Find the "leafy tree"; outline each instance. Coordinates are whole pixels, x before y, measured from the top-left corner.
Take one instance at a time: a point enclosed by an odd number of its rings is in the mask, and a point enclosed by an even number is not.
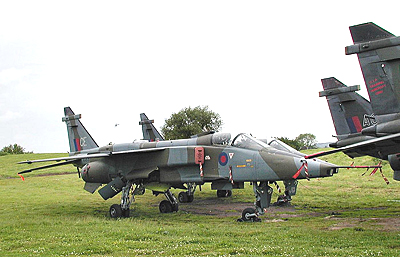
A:
[[[301,146],[299,142],[295,140],[287,138],[288,137],[277,137],[275,138],[285,143],[293,148],[297,150],[300,150],[301,148]]]
[[[165,123],[161,129],[162,132],[165,138],[171,140],[175,139],[188,138],[193,135],[209,131],[219,131],[222,125],[222,121],[220,115],[208,109],[208,106],[200,107],[202,106],[198,106],[194,108],[188,107],[183,109],[177,113],[173,113],[170,118],[165,120]]]
[[[304,133],[306,134],[301,134],[294,139],[290,139],[286,137],[275,137],[279,140],[283,142],[297,150],[308,149],[315,148],[316,146],[316,136],[312,134],[308,133]]]
[[[316,136],[312,134],[308,133],[304,133],[306,134],[300,134],[300,135],[296,137],[295,141],[296,141],[300,144],[301,148],[299,149],[308,149],[315,148],[316,146]]]
[[[25,153],[25,149],[21,146],[17,144],[12,145],[11,143],[9,146],[5,146],[1,151],[2,152],[10,154],[23,154]]]

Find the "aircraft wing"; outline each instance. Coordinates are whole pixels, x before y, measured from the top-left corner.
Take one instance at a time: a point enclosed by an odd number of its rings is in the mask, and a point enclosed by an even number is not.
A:
[[[29,164],[41,162],[49,162],[53,161],[57,162],[64,161],[64,162],[47,165],[30,169],[24,170],[18,173],[18,174],[22,174],[30,172],[37,170],[55,167],[69,164],[73,164],[76,161],[84,159],[97,158],[105,157],[109,157],[113,155],[128,154],[132,154],[145,152],[149,152],[160,151],[165,150],[165,148],[149,148],[147,149],[129,150],[125,151],[111,152],[104,153],[84,154],[79,154],[74,156],[54,158],[34,160],[30,160],[19,162],[17,163],[20,164]]]
[[[390,142],[396,139],[400,139],[400,133],[395,133],[397,134],[393,134],[365,141],[364,141],[346,146],[331,150],[312,154],[305,156],[305,159],[310,159],[322,156],[328,155],[339,152],[344,152],[349,150],[353,150],[368,146],[385,143],[386,142]]]

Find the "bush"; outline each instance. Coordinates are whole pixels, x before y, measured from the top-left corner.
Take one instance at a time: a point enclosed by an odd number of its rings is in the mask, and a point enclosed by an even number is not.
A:
[[[12,145],[11,143],[9,146],[5,146],[0,152],[0,156],[2,156],[8,154],[22,154],[27,153],[23,147],[17,144]]]

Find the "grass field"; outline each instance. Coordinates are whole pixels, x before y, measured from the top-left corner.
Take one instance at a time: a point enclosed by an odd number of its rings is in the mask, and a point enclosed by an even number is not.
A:
[[[149,192],[137,197],[130,218],[114,220],[107,217],[109,207],[120,200],[119,196],[107,201],[102,200],[97,192],[93,195],[83,190],[84,182],[78,178],[75,168],[71,165],[27,174],[23,182],[16,173],[28,166],[14,164],[18,161],[63,156],[60,154],[30,154],[0,156],[0,256],[267,256],[400,256],[400,182],[393,181],[390,167],[385,162],[383,170],[391,183],[386,185],[379,172],[373,176],[360,176],[365,170],[342,170],[332,178],[301,180],[290,207],[276,207],[264,216],[261,223],[240,223],[235,220],[241,215],[237,208],[243,206],[252,207],[254,200],[251,186],[247,185],[244,190],[235,190],[231,198],[217,199],[209,186],[204,186],[201,192],[197,191],[192,205],[204,210],[202,214],[191,208],[190,204],[181,204],[179,213],[159,214],[158,205],[164,196],[154,196]],[[351,160],[340,153],[322,159],[338,164],[350,164]],[[376,160],[369,158],[358,158],[356,164],[377,164]],[[226,207],[215,214],[216,204]]]

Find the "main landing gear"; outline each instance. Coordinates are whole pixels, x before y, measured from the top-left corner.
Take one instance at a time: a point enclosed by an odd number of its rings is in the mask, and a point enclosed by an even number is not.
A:
[[[178,202],[176,198],[170,191],[171,190],[168,190],[164,192],[165,197],[166,195],[167,200],[164,200],[160,202],[159,207],[160,212],[163,213],[177,212],[178,210],[178,206],[179,206]]]
[[[135,200],[134,195],[140,195],[144,194],[145,190],[144,186],[140,184],[141,185],[136,185],[136,187],[134,190],[132,182],[128,182],[125,187],[122,188],[121,204],[114,204],[110,207],[109,212],[111,218],[129,217],[130,213],[130,206]],[[168,190],[164,192],[153,191],[153,194],[156,195],[162,193],[166,196],[167,200],[161,201],[159,205],[159,209],[161,213],[167,213],[174,212],[178,211],[178,202],[175,196]]]
[[[187,183],[187,191],[183,191],[178,194],[178,199],[180,203],[188,203],[193,202],[194,198],[194,193],[196,189],[197,185],[194,183]]]
[[[135,190],[133,190],[132,184],[133,183],[129,181],[126,185],[126,186],[122,188],[121,204],[120,205],[116,204],[113,204],[110,208],[109,212],[111,218],[129,217],[130,213],[130,205],[135,201],[134,197],[135,193],[139,193],[142,189],[143,193],[142,194],[144,193],[144,188],[139,185],[136,186]]]

